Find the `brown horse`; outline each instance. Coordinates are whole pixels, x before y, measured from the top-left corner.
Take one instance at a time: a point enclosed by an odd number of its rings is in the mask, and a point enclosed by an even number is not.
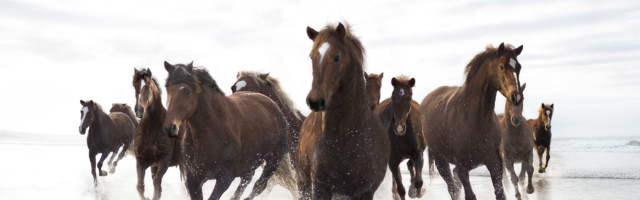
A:
[[[381,75],[373,74],[369,74],[365,72],[366,82],[366,92],[368,96],[368,100],[369,106],[371,110],[375,110],[377,106],[380,102],[380,92],[382,84],[382,80],[384,73],[379,74]]]
[[[391,146],[389,168],[393,176],[394,183],[393,187],[394,199],[405,199],[405,189],[402,184],[402,180],[399,168],[399,164],[405,159],[409,159],[407,166],[411,176],[411,184],[408,195],[412,198],[420,198],[424,193],[422,186],[423,182],[422,177],[423,157],[423,153],[426,147],[426,141],[422,131],[422,126],[420,118],[420,107],[418,103],[412,99],[412,88],[415,84],[415,78],[410,79],[406,76],[398,76],[393,78],[391,82],[394,89],[390,98],[386,99],[376,108],[375,112],[382,122],[388,133]]]
[[[289,155],[284,158],[286,162],[281,162],[284,164],[291,163],[291,165],[281,165],[268,183],[267,189],[264,193],[269,194],[272,187],[275,184],[281,185],[291,192],[292,198],[297,199],[299,195],[294,173],[292,172],[293,168],[293,157],[297,148],[298,144],[300,128],[303,122],[306,118],[294,105],[292,100],[288,96],[282,89],[278,80],[274,78],[267,73],[260,73],[249,71],[242,71],[237,74],[237,80],[230,89],[235,93],[242,91],[256,92],[265,95],[274,101],[283,113],[289,125],[289,134],[290,147]],[[244,191],[244,188],[240,188],[235,192]],[[246,187],[246,185],[240,185]]]
[[[145,199],[144,194],[144,179],[146,168],[151,167],[152,178],[154,187],[154,192],[153,199],[160,199],[162,190],[161,185],[162,179],[169,166],[178,166],[181,162],[181,153],[180,139],[184,133],[179,134],[179,137],[168,138],[164,132],[162,124],[166,115],[166,110],[162,104],[162,100],[161,91],[156,80],[149,69],[134,69],[134,74],[132,83],[135,90],[136,104],[136,115],[141,118],[140,125],[136,131],[135,149],[136,159],[136,166],[138,178],[137,189],[141,199]]]
[[[533,135],[534,145],[538,155],[539,161],[539,173],[545,173],[550,157],[550,153],[551,131],[551,121],[553,114],[554,108],[554,104],[545,104],[543,102],[539,108],[539,115],[537,119],[531,119],[527,121],[533,131]],[[546,161],[543,168],[543,161],[542,156],[546,150]]]
[[[508,103],[517,103],[521,101],[519,93],[518,75],[521,67],[516,58],[522,51],[522,46],[514,49],[509,45],[505,46],[503,42],[498,48],[488,46],[485,51],[477,54],[465,68],[466,80],[462,86],[445,86],[437,88],[425,97],[421,105],[422,124],[428,147],[430,173],[433,173],[434,161],[438,171],[447,184],[452,199],[458,199],[459,193],[459,185],[455,183],[448,163],[456,165],[454,171],[464,187],[465,199],[476,199],[469,181],[469,171],[480,165],[486,165],[491,175],[496,199],[505,199],[502,183],[502,175],[503,171],[500,153],[501,134],[502,130],[498,121],[494,110],[497,91],[507,98]]]
[[[520,94],[522,97],[521,101],[517,104],[505,103],[505,113],[497,115],[503,128],[502,141],[501,150],[505,169],[510,174],[512,183],[515,189],[515,195],[517,199],[522,199],[518,188],[518,182],[524,180],[525,171],[529,176],[527,191],[530,194],[534,192],[534,188],[532,184],[533,166],[533,145],[532,132],[528,124],[523,123],[524,119],[522,115],[524,97],[523,93],[526,87],[526,83],[521,86]],[[516,174],[513,165],[516,163],[521,163],[520,179]]]
[[[380,122],[368,105],[362,102],[367,99],[363,66],[364,58],[364,50],[359,40],[350,33],[349,29],[340,23],[337,27],[327,26],[319,32],[307,26],[307,35],[314,43],[310,54],[313,68],[313,77],[312,88],[307,97],[307,104],[316,113],[305,120],[300,135],[300,143],[296,159],[298,179],[303,198],[308,199],[313,195],[313,199],[331,199],[334,194],[346,195],[353,199],[372,199],[375,192],[384,178],[389,157],[389,143],[388,138]]]
[[[128,104],[124,103],[112,103],[112,106],[109,111],[110,113],[119,112],[127,114],[130,118],[134,124],[134,129],[138,127],[139,123],[138,119],[135,114],[131,107]],[[130,155],[134,155],[135,157],[135,134],[134,137],[134,141],[131,142],[131,144],[126,153]],[[113,165],[112,165],[115,155],[116,154],[112,154],[111,159],[110,157],[108,165],[113,167]],[[111,168],[111,172],[112,171],[116,168]]]
[[[107,114],[103,111],[101,106],[91,100],[86,101],[80,100],[82,106],[81,113],[81,121],[79,129],[80,134],[84,135],[88,127],[89,131],[87,138],[87,144],[89,151],[89,157],[91,165],[91,172],[94,179],[94,185],[97,185],[96,168],[96,160],[95,156],[101,152],[101,157],[97,164],[100,176],[106,176],[108,173],[102,170],[103,162],[110,153],[117,154],[121,146],[122,148],[117,158],[113,164],[110,173],[114,173],[118,161],[123,158],[133,139],[135,130],[134,125],[130,117],[123,113],[118,112]]]
[[[287,122],[284,115],[273,101],[262,94],[250,92],[238,92],[226,97],[206,69],[194,69],[192,64],[185,65],[181,64],[173,65],[165,62],[165,68],[169,73],[166,84],[168,93],[167,106],[167,115],[164,121],[164,130],[171,136],[178,136],[178,131],[186,126],[190,129],[184,136],[183,142],[184,160],[182,172],[186,178],[186,187],[192,199],[202,199],[202,184],[209,179],[216,179],[215,187],[209,199],[219,199],[228,188],[235,177],[240,177],[244,180],[240,184],[247,184],[256,169],[264,163],[263,172],[254,185],[252,193],[247,199],[253,199],[265,189],[267,182],[276,171],[288,150],[287,131]]]

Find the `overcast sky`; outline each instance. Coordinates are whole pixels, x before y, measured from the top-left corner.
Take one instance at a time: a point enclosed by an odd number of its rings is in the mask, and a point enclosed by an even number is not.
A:
[[[522,63],[521,82],[526,82],[524,117],[537,117],[537,108],[542,102],[555,104],[556,111],[552,122],[554,137],[640,136],[640,100],[640,0],[601,1],[576,0],[506,1],[365,1],[347,4],[342,1],[293,1],[289,0],[249,1],[130,1],[122,0],[97,2],[76,0],[20,1],[0,0],[0,130],[58,134],[77,134],[80,120],[80,99],[92,99],[103,105],[107,112],[113,102],[135,103],[131,80],[134,67],[149,67],[162,84],[163,89],[167,74],[162,64],[165,60],[175,64],[194,61],[195,66],[205,66],[228,95],[238,70],[249,70],[267,72],[279,79],[285,90],[304,113],[310,112],[304,101],[311,85],[311,64],[308,56],[312,44],[305,32],[306,25],[319,30],[328,23],[347,21],[366,49],[366,71],[373,73],[385,72],[381,97],[388,98],[392,89],[390,82],[392,76],[404,74],[417,78],[413,99],[419,102],[432,90],[443,85],[460,85],[463,81],[463,69],[472,57],[490,44],[497,45],[503,42],[525,47],[518,60]],[[495,111],[502,112],[505,99],[499,94]]]

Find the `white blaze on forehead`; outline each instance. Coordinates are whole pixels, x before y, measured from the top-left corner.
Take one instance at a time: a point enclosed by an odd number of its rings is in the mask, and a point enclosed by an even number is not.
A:
[[[330,45],[328,42],[323,43],[318,49],[318,53],[319,52],[321,56],[320,59],[320,63],[322,63],[323,59],[324,56],[327,50],[329,49]]]
[[[510,59],[509,65],[514,68],[515,68],[517,63],[515,59],[511,58]]]
[[[240,91],[242,88],[246,86],[246,83],[243,79],[242,81],[238,81],[235,86],[236,86],[236,91]]]
[[[548,109],[546,112],[547,117],[548,116],[550,115],[550,111]]]
[[[405,92],[404,93],[404,89],[400,89],[399,94],[401,95],[399,96],[404,96]]]
[[[178,89],[181,90],[185,89],[184,88],[184,86],[182,86]]]
[[[82,117],[81,121],[80,126],[82,126],[87,114],[89,110],[88,107],[84,106],[86,107],[83,107],[81,111],[82,111]]]

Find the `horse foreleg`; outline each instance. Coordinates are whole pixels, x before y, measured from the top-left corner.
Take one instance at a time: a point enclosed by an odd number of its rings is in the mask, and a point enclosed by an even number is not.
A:
[[[532,182],[532,177],[534,170],[533,163],[533,159],[532,155],[530,155],[527,160],[523,163],[522,162],[523,170],[524,171],[526,165],[526,169],[528,176],[528,180],[527,193],[529,193],[530,194],[534,192],[534,188]]]
[[[162,179],[168,168],[168,165],[169,159],[166,159],[163,161],[156,167],[155,172],[152,178],[153,178],[154,192],[153,200],[157,200],[160,199],[162,191],[161,182],[162,184]]]
[[[114,151],[109,159],[108,163],[109,169],[109,173],[113,174],[115,171],[115,167],[113,166],[113,162],[117,153],[117,151]]]
[[[89,151],[89,156],[91,168],[91,172],[93,177],[94,182],[94,186],[97,186],[96,167],[96,157],[95,159],[96,153],[92,151]]]
[[[546,160],[544,168],[543,167],[543,172],[545,172],[549,162],[550,158],[550,147],[548,147],[544,150],[546,150]]]
[[[219,200],[223,193],[228,189],[230,185],[234,178],[228,175],[225,174],[217,178],[216,179],[216,183],[212,192],[209,198],[209,200]]]
[[[539,159],[538,158],[539,162],[539,173],[543,173],[545,172],[543,168],[543,164],[544,160],[542,158],[543,153],[544,155],[544,151],[543,147],[539,146],[535,146],[537,147],[535,148]]]
[[[526,162],[528,161],[526,161],[521,164],[521,170],[518,177],[519,183],[523,183],[526,178],[525,176],[528,169],[527,165],[528,165],[530,164]]]
[[[441,159],[437,158],[434,157],[434,162],[439,173],[442,178],[443,178],[447,185],[449,193],[450,193],[451,199],[458,199],[459,197],[459,185],[457,185],[452,175],[450,168],[449,163]]]
[[[515,189],[515,197],[519,200],[521,199],[521,195],[519,191],[518,184],[518,178],[514,169],[514,164],[512,160],[510,159],[505,159],[505,167],[509,173],[511,182],[513,185]],[[524,164],[523,165],[524,167]]]
[[[236,200],[240,199],[244,191],[250,182],[252,178],[255,173],[255,170],[252,171],[241,177],[241,181],[236,190],[232,198],[230,199],[235,200]]]
[[[189,169],[185,169],[186,171],[185,185],[190,196],[190,199],[195,200],[202,200],[203,198],[202,190],[202,186],[204,182],[204,177],[198,176],[196,176],[194,172],[190,171]]]
[[[414,159],[409,159],[406,164],[407,164],[407,168],[410,174],[411,180],[411,185],[412,183],[412,186],[415,181],[415,166],[413,160]]]
[[[424,154],[420,151],[414,153],[412,159],[409,160],[415,160],[415,169],[408,169],[411,171],[415,171],[415,175],[412,175],[412,180],[411,185],[409,189],[409,196],[412,198],[421,198],[426,191],[427,190],[423,188],[422,170],[424,162],[423,155]]]
[[[104,161],[108,156],[110,152],[108,151],[104,151],[106,152],[102,152],[101,156],[97,164],[98,169],[99,171],[99,175],[102,176],[107,176],[107,172],[102,170],[103,163]]]
[[[393,199],[400,199],[404,200],[405,198],[404,197],[406,193],[405,189],[402,184],[402,178],[400,173],[399,166],[400,162],[395,160],[389,162],[389,168],[393,177],[394,187],[395,185],[396,190],[391,192],[393,192]]]
[[[502,178],[503,172],[502,160],[499,153],[500,152],[497,152],[494,158],[487,162],[485,164],[490,173],[491,178],[494,189],[494,192],[496,199],[500,200],[504,200],[506,199],[502,183],[503,176]]]
[[[454,169],[454,171],[457,175],[461,182],[464,189],[465,195],[465,199],[468,200],[473,200],[477,199],[472,189],[469,178],[469,169],[468,169],[460,164],[456,164],[456,166]]]
[[[144,182],[145,172],[148,167],[148,165],[143,164],[139,161],[137,161],[136,164],[137,176],[138,180],[137,185],[137,190],[139,194],[140,199],[144,200],[146,199],[144,195],[145,186]]]

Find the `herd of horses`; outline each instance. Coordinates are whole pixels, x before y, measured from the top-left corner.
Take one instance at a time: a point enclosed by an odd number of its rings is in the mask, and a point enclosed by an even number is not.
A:
[[[169,74],[165,84],[167,100],[163,106],[161,86],[149,69],[134,69],[133,82],[136,101],[133,109],[125,104],[114,104],[108,115],[99,104],[91,100],[82,101],[80,133],[84,134],[88,128],[87,142],[94,184],[97,185],[96,168],[100,176],[106,176],[108,172],[102,170],[103,162],[111,152],[110,173],[114,173],[118,162],[129,150],[135,157],[138,177],[137,190],[141,199],[145,199],[145,171],[150,167],[154,188],[153,199],[160,199],[162,179],[168,168],[177,165],[191,199],[203,199],[202,186],[208,180],[215,179],[215,186],[209,199],[219,199],[237,176],[242,179],[231,199],[239,199],[250,182],[257,168],[262,166],[262,172],[247,199],[253,199],[274,185],[279,185],[289,190],[295,199],[328,199],[339,197],[354,199],[371,199],[383,180],[387,169],[393,174],[393,199],[404,199],[407,192],[402,183],[400,164],[406,159],[411,179],[408,194],[412,199],[425,195],[422,174],[424,163],[423,153],[427,150],[429,173],[433,178],[435,168],[446,183],[452,199],[458,199],[462,185],[465,199],[476,199],[469,180],[469,171],[484,164],[490,173],[496,199],[505,199],[502,182],[503,170],[509,173],[519,199],[518,183],[528,177],[527,193],[532,193],[533,149],[537,151],[539,159],[539,173],[544,173],[548,164],[553,104],[541,104],[538,118],[526,121],[522,114],[526,84],[521,84],[519,80],[521,65],[517,58],[524,48],[501,44],[497,48],[490,46],[473,58],[465,68],[465,82],[460,86],[442,86],[429,93],[420,104],[413,100],[413,89],[417,79],[401,75],[390,79],[393,90],[390,98],[380,101],[383,74],[369,74],[364,71],[364,49],[358,38],[352,34],[347,26],[340,24],[327,26],[318,32],[307,26],[307,35],[313,42],[310,54],[313,76],[311,91],[307,94],[306,103],[312,111],[307,117],[294,107],[292,101],[281,88],[278,80],[265,73],[243,71],[238,73],[230,95],[226,95],[206,69],[194,67],[192,63],[175,65],[165,62],[164,67]],[[505,113],[497,115],[494,110],[498,92],[506,98]],[[513,163],[523,163],[519,178],[515,173]],[[542,155],[545,151],[547,160],[543,167]],[[96,166],[95,157],[99,152],[101,156]],[[456,165],[452,173],[451,164]]]

